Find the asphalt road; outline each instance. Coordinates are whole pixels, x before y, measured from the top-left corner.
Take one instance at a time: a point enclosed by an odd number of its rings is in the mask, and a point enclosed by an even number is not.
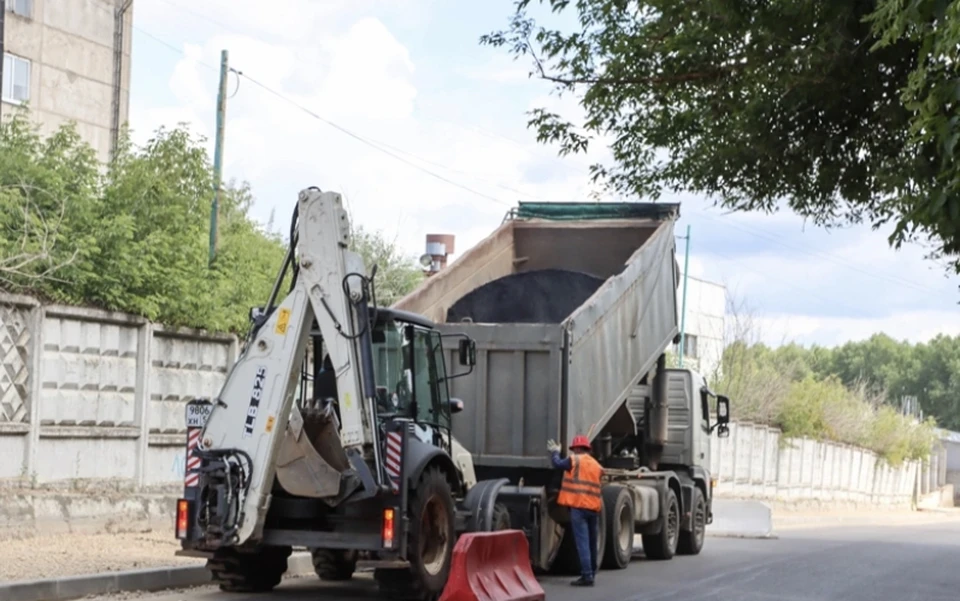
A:
[[[813,528],[781,531],[776,539],[708,538],[700,557],[678,557],[666,562],[645,561],[640,555],[623,571],[601,571],[594,589],[570,588],[568,578],[545,578],[541,580],[549,601],[666,601],[676,599],[688,601],[889,601],[955,601],[960,587],[960,521],[952,520],[934,524],[882,527]],[[347,585],[330,586],[311,578],[290,579],[272,593],[226,595],[211,587],[138,596],[138,601],[270,601],[371,600],[380,598],[371,579],[361,576]]]

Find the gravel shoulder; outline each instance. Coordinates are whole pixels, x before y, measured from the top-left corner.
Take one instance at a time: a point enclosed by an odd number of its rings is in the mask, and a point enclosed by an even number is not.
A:
[[[179,557],[173,554],[181,547],[170,531],[145,530],[147,531],[107,534],[61,534],[0,541],[0,582],[52,578],[95,573],[175,566],[203,565],[202,559]]]

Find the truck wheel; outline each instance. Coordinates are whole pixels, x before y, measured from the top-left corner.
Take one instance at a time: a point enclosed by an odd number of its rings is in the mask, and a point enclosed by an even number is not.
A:
[[[660,533],[642,536],[642,542],[644,554],[648,559],[665,560],[671,559],[676,552],[679,537],[680,515],[679,504],[676,494],[672,489],[668,488],[665,497],[665,501],[660,518],[661,524]]]
[[[409,569],[375,569],[374,577],[381,591],[391,599],[427,599],[439,597],[448,579],[456,537],[454,517],[455,509],[452,490],[443,472],[437,468],[429,468],[422,476],[416,490],[410,493],[411,529],[409,534],[408,551]]]
[[[351,579],[357,564],[357,552],[333,549],[323,549],[313,548],[311,552],[314,569],[318,577],[324,581],[342,581]]]
[[[692,529],[689,531],[681,531],[677,549],[677,553],[683,555],[698,555],[702,549],[704,542],[706,523],[706,504],[704,496],[700,488],[695,486],[693,490],[692,503]]]
[[[633,552],[634,527],[635,521],[633,497],[626,488],[619,486],[608,486],[603,489],[603,503],[607,517],[606,522],[606,547],[602,566],[606,569],[623,569],[628,566]]]
[[[581,564],[574,537],[572,525],[567,523],[559,549],[550,570],[554,575],[581,575]],[[598,567],[603,566],[605,561],[606,535],[607,529],[606,524],[607,512],[603,505],[599,516],[598,533],[598,544],[597,559]]]
[[[206,568],[211,574],[213,581],[218,584],[221,590],[227,592],[268,592],[278,585],[287,569],[287,560],[292,551],[292,547],[263,547],[251,551],[232,548],[218,550],[213,557],[207,561]]]

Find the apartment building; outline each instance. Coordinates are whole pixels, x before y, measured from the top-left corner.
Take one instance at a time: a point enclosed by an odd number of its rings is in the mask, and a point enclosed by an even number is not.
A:
[[[726,289],[724,285],[691,276],[687,280],[687,302],[686,306],[684,366],[695,369],[707,377],[712,377],[719,369],[725,343],[726,311]],[[682,307],[683,280],[678,288],[677,295],[678,308]],[[671,352],[676,355],[679,351],[679,345],[673,345]]]
[[[40,125],[42,134],[49,134],[68,121],[76,122],[79,134],[96,150],[101,161],[109,160],[121,126],[128,120],[132,18],[132,0],[1,0],[4,4],[0,19],[0,49],[3,55],[0,118],[9,116],[18,110],[28,110],[31,118]]]

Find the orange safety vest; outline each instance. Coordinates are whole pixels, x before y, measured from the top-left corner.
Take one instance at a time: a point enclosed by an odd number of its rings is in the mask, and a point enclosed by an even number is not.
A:
[[[587,454],[572,454],[570,457],[571,469],[564,472],[563,480],[557,503],[562,506],[600,512],[602,504],[601,489],[601,477],[603,473],[603,468],[593,457]]]

